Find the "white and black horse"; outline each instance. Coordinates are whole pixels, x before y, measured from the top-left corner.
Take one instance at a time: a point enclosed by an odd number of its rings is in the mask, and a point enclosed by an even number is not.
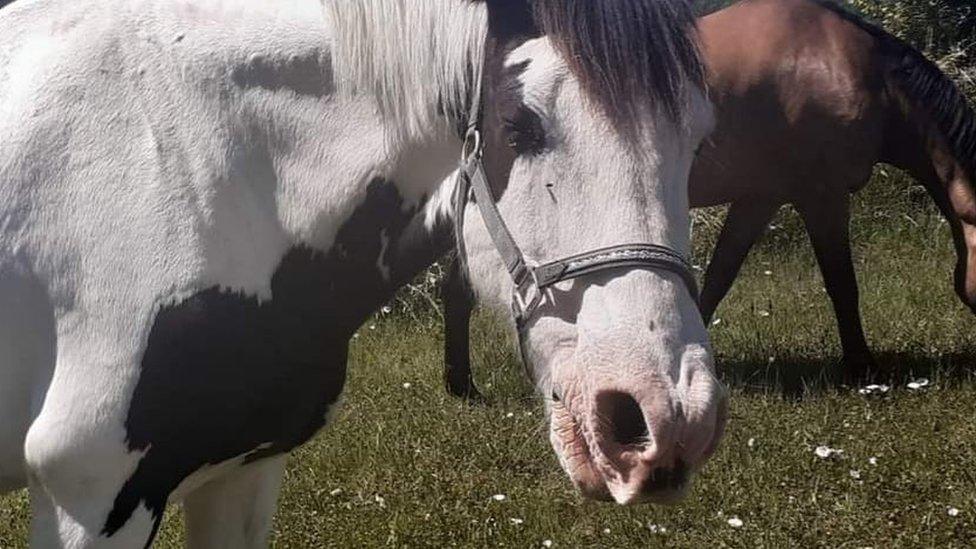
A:
[[[471,120],[485,138],[465,156],[486,173],[498,210],[529,264],[627,243],[654,244],[688,252],[687,178],[694,150],[711,123],[688,9],[683,0],[486,0],[20,0],[0,11],[0,490],[30,486],[34,547],[133,547],[151,544],[167,503],[183,501],[191,547],[251,547],[265,543],[287,454],[322,428],[344,385],[348,339],[372,311],[451,245],[450,214],[462,139]],[[571,479],[588,495],[624,503],[675,498],[717,445],[725,422],[725,393],[714,377],[706,332],[681,274],[624,263],[551,285],[520,318],[523,350],[551,411],[551,441]],[[484,199],[462,211],[470,280],[485,300],[509,307],[521,298],[494,246],[498,235],[478,214],[493,202]],[[631,247],[611,257],[643,258]]]

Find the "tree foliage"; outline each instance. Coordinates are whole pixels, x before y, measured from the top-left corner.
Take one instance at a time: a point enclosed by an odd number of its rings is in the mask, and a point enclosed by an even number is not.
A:
[[[973,97],[976,90],[976,4],[971,0],[849,0],[849,5],[883,27],[921,50],[947,73],[955,78]]]
[[[976,11],[971,0],[849,0],[848,4],[858,11],[881,24],[890,32],[912,43],[921,49],[938,54],[945,54],[961,47],[971,46],[976,34]]]

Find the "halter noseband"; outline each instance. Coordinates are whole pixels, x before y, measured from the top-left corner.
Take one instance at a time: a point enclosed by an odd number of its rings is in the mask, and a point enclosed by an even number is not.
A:
[[[512,306],[521,343],[523,328],[536,311],[547,299],[548,289],[557,283],[612,269],[641,269],[672,272],[680,277],[694,300],[698,302],[698,286],[690,265],[682,254],[667,246],[647,243],[632,243],[602,248],[538,265],[529,264],[525,258],[499,212],[492,194],[483,162],[484,143],[478,125],[481,112],[481,79],[477,83],[462,152],[462,160],[454,199],[456,242],[459,256],[464,257],[463,223],[465,210],[472,190],[486,228],[514,283]]]

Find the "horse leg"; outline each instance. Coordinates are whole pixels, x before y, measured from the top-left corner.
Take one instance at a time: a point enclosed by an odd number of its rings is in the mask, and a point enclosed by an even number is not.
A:
[[[844,191],[831,198],[822,196],[797,204],[811,240],[826,287],[834,309],[840,335],[846,376],[852,379],[862,379],[876,368],[864,334],[859,308],[859,294],[849,241],[850,196]]]
[[[36,399],[40,404],[24,438],[23,450],[32,506],[31,547],[108,548],[142,548],[151,545],[159,526],[170,494],[174,488],[167,475],[179,466],[170,461],[138,474],[151,456],[147,447],[133,444],[129,421],[133,400],[133,389],[144,372],[144,324],[133,322],[131,317],[148,316],[151,304],[129,304],[106,300],[101,307],[94,306],[81,309],[85,313],[52,320],[56,337],[51,355],[53,375]],[[157,416],[161,422],[167,421],[173,408],[158,407]],[[174,407],[182,406],[182,402],[172,401]]]
[[[41,476],[32,471],[29,486],[31,517],[30,547],[37,549],[71,548],[126,549],[150,547],[160,524],[161,517],[155,517],[144,509],[134,515],[121,530],[108,535],[103,529],[105,515],[112,504],[114,495],[103,490],[109,485],[101,479],[72,478],[70,466],[63,466],[62,471],[70,475],[65,478],[53,478],[54,469],[48,468]],[[77,488],[92,487],[92,493],[76,492],[70,489],[73,483]]]
[[[705,274],[704,284],[700,300],[700,311],[707,326],[715,311],[728,292],[739,272],[744,261],[756,239],[760,236],[779,207],[778,203],[751,200],[732,203]]]
[[[460,261],[454,260],[448,269],[447,276],[442,284],[442,297],[444,305],[445,335],[445,368],[444,377],[447,391],[454,396],[472,400],[480,400],[482,397],[474,384],[470,361],[470,319],[473,308],[473,298],[464,280]]]
[[[266,547],[287,458],[283,455],[244,465],[239,469],[207,483],[189,494],[183,504],[187,530],[187,547],[193,549],[238,548],[245,549]]]
[[[125,410],[117,406],[119,391],[111,389],[113,379],[96,379],[88,372],[90,381],[81,379],[59,359],[56,375],[46,395],[43,409],[28,430],[24,446],[32,512],[30,546],[36,548],[147,548],[154,538],[162,517],[139,502],[124,522],[112,527],[110,517],[127,476],[137,465],[141,455],[126,448],[121,412]]]
[[[24,441],[34,416],[40,409],[44,393],[50,383],[54,368],[56,339],[53,309],[46,292],[37,281],[28,276],[0,267],[0,494],[27,486],[29,482],[24,461]]]

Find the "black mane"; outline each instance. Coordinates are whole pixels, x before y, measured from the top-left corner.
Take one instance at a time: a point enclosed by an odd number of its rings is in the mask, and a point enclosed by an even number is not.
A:
[[[911,45],[889,33],[879,26],[832,0],[810,0],[860,28],[878,40],[884,52],[891,57],[889,76],[917,107],[925,111],[949,143],[956,159],[971,174],[976,174],[976,115],[966,96],[952,80],[918,50]]]
[[[567,60],[589,98],[599,106],[619,128],[633,128],[648,104],[655,105],[677,123],[684,120],[690,94],[695,88],[705,89],[705,73],[698,46],[693,12],[687,0],[531,0],[537,27],[553,41]]]

